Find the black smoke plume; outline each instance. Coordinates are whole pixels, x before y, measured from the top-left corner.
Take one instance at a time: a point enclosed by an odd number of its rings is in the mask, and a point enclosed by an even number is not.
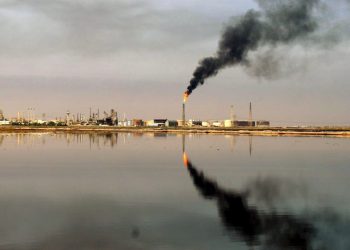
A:
[[[222,69],[229,66],[238,65],[249,67],[248,53],[253,51],[264,45],[275,46],[281,44],[287,44],[304,39],[318,28],[317,19],[315,13],[320,3],[320,0],[256,0],[262,10],[258,11],[250,10],[234,25],[230,25],[226,27],[222,35],[216,54],[212,57],[208,57],[203,59],[199,62],[199,66],[195,69],[194,73],[186,92],[188,95],[200,85],[204,84],[206,79],[214,76]]]
[[[228,231],[232,231],[245,241],[247,245],[252,246],[260,245],[265,249],[279,249],[302,250],[312,249],[312,241],[315,236],[315,227],[310,223],[307,220],[290,215],[279,215],[274,212],[268,213],[262,213],[257,208],[249,206],[247,200],[247,192],[238,192],[226,190],[218,185],[216,182],[206,177],[203,172],[198,171],[194,165],[188,159],[186,165],[193,182],[195,186],[202,196],[206,199],[216,200],[220,216],[223,224]]]

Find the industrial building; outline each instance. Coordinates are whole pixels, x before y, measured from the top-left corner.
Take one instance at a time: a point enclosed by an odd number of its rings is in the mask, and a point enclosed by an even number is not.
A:
[[[78,124],[79,123],[81,124],[96,125],[100,125],[117,126],[118,124],[118,116],[117,112],[113,109],[111,109],[109,115],[105,110],[103,113],[103,118],[100,118],[100,112],[98,108],[97,113],[93,113],[90,107],[90,114],[87,123],[83,120],[80,118],[82,118],[80,115],[79,120]],[[74,118],[73,120],[69,119],[70,123],[73,122]],[[69,125],[68,121],[67,124],[68,125]]]
[[[259,127],[269,127],[270,126],[270,122],[265,120],[259,120],[261,121],[256,121],[256,126]]]
[[[167,120],[165,124],[166,127],[178,127],[178,121],[174,120]]]
[[[236,127],[254,127],[256,126],[256,122],[251,120],[238,120],[233,122],[235,128]]]
[[[234,121],[232,120],[225,120],[224,123],[224,127],[234,127]]]
[[[177,120],[178,126],[179,126],[181,127],[186,126],[186,124],[185,120]]]
[[[0,125],[8,125],[11,123],[9,121],[5,119],[4,115],[2,110],[0,110]]]
[[[132,122],[132,126],[137,127],[145,126],[144,125],[144,121],[140,119],[133,119]]]
[[[10,122],[7,120],[0,120],[0,125],[10,125]]]
[[[150,120],[146,121],[146,126],[153,127],[160,127],[165,126],[165,125],[167,121],[167,119],[152,119],[154,120]]]
[[[141,119],[134,119],[130,120],[126,120],[120,121],[118,122],[118,126],[125,127],[141,127],[145,125],[145,122]]]
[[[192,127],[195,126],[202,126],[202,121],[198,120],[189,120],[188,123],[188,125]]]

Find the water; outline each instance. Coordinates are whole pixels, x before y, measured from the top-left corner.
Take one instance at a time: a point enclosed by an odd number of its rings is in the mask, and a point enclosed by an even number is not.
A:
[[[350,249],[350,195],[349,188],[350,166],[350,139],[313,137],[262,137],[207,135],[190,135],[185,138],[185,147],[189,160],[188,167],[184,166],[182,150],[183,137],[178,135],[137,134],[122,133],[118,134],[0,134],[0,249],[309,249]]]

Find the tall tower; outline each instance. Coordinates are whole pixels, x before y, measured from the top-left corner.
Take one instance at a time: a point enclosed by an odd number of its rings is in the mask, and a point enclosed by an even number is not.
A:
[[[66,113],[66,123],[68,127],[70,124],[70,119],[69,115],[70,117],[70,113],[68,110]]]
[[[183,102],[182,111],[182,117],[183,125],[184,127],[186,123],[185,118],[185,102]]]
[[[249,110],[249,125],[252,126],[253,126],[252,115],[252,105],[250,101]]]
[[[182,126],[184,126],[185,128],[186,124],[185,109],[185,105],[189,95],[186,91],[183,95],[183,99],[182,112]]]

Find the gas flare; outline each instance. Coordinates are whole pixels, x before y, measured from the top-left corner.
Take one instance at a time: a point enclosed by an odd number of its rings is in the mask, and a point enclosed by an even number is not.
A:
[[[185,102],[187,101],[189,94],[188,91],[184,92],[183,97],[183,103],[187,103]]]

